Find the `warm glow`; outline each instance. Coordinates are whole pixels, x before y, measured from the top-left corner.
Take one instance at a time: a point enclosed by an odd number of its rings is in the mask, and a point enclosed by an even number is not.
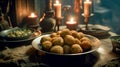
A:
[[[85,2],[91,4],[92,2],[90,0],[86,0]]]
[[[97,52],[102,53],[100,54],[105,54],[106,53],[104,48],[100,47],[101,48],[98,48]]]
[[[74,18],[71,18],[70,21],[67,22],[67,24],[76,24],[76,21],[75,23]]]
[[[56,4],[59,4],[59,2],[60,1],[56,0]]]
[[[71,21],[75,20],[73,19],[75,18],[71,18]]]
[[[60,0],[56,0],[54,4],[55,12],[55,17],[60,18],[61,18],[61,7],[62,9],[61,4],[59,1]]]
[[[31,13],[29,17],[28,15],[28,17],[34,18],[38,16],[34,14],[36,13]]]
[[[71,30],[75,30],[77,26],[77,23],[74,18],[70,18],[66,23],[67,28]]]
[[[34,17],[36,15],[33,13],[31,13],[31,16]]]
[[[84,17],[89,17],[90,15],[90,11],[92,2],[90,0],[86,0],[85,2],[84,0]]]
[[[88,2],[91,0],[86,0]]]

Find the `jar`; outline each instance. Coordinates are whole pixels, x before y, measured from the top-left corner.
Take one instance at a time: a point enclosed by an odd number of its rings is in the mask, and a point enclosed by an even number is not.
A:
[[[56,21],[54,17],[54,11],[52,9],[51,11],[47,11],[45,12],[45,16],[40,23],[41,31],[41,32],[45,33],[46,32],[50,32],[54,31],[55,25],[56,25]]]
[[[0,31],[5,30],[10,28],[9,24],[4,18],[4,16],[1,12],[0,10]]]

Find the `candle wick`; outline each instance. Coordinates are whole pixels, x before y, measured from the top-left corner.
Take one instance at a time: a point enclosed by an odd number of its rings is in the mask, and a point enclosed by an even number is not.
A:
[[[56,4],[59,4],[59,1],[56,1]]]

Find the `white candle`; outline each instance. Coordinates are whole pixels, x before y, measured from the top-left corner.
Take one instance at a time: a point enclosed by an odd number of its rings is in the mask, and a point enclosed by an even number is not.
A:
[[[54,4],[55,10],[55,15],[57,18],[61,18],[61,5],[58,0],[56,0]]]
[[[90,0],[86,0],[85,2],[84,0],[84,15],[85,17],[89,17],[90,13],[90,10],[92,2]]]

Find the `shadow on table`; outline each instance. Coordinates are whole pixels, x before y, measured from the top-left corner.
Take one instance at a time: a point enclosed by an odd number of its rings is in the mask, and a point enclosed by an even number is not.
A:
[[[33,39],[32,37],[32,39],[28,39],[16,41],[6,41],[0,40],[0,50],[6,49],[6,47],[12,48],[19,47],[23,45],[27,45],[31,44],[31,43]]]
[[[62,56],[55,56],[47,55],[41,56],[37,54],[36,55],[34,54],[29,57],[30,61],[37,62],[35,61],[42,63],[48,67],[81,67],[79,66],[88,67],[93,67],[93,65],[97,62],[99,58],[99,54],[96,52],[92,52],[94,53],[84,54],[86,55],[72,56],[66,56],[68,57]]]
[[[0,63],[0,65],[2,65],[6,67],[7,66],[12,66],[15,67],[13,66],[18,67],[82,67],[80,66],[85,67],[93,67],[96,62],[97,62],[99,58],[99,54],[96,52],[90,53],[85,55],[73,56],[63,57],[65,56],[57,56],[43,55],[39,55],[37,51],[36,51],[32,53],[31,54],[29,57],[29,59],[22,59],[12,62],[14,61],[9,62],[5,63],[7,62],[3,63]]]

